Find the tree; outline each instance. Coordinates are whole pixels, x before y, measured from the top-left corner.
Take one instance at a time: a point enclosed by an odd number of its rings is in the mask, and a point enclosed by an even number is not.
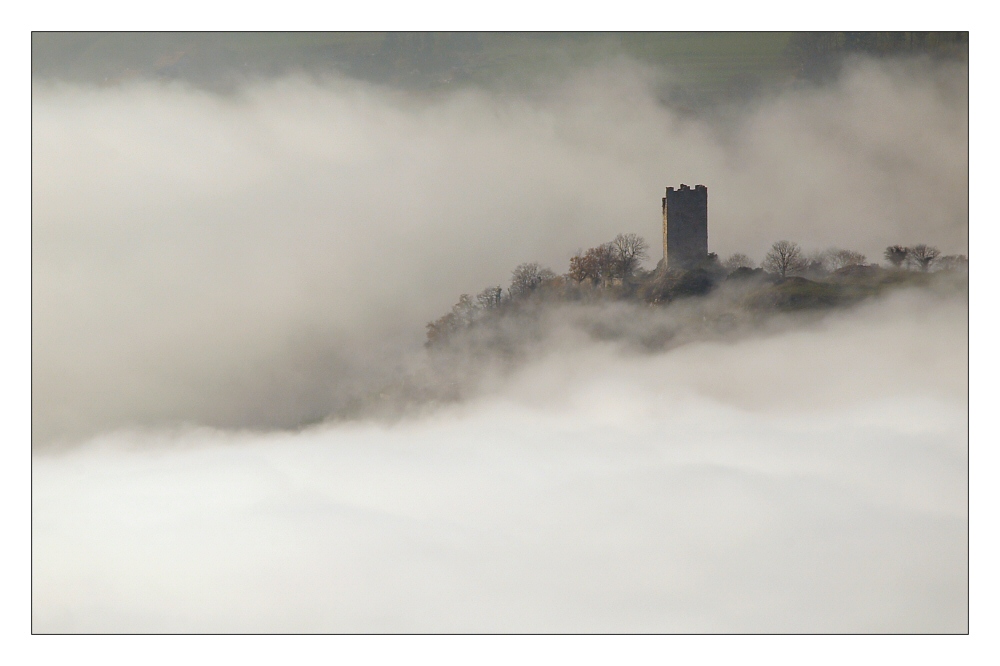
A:
[[[437,320],[426,325],[427,331],[427,340],[426,345],[429,347],[444,342],[455,332],[469,327],[475,322],[483,308],[479,307],[470,295],[462,293],[457,303],[452,307],[451,312],[444,315]],[[487,289],[476,298],[481,299],[484,293],[501,289],[497,287]]]
[[[570,268],[568,276],[579,284],[588,279],[594,282],[600,279],[601,274],[599,264],[592,248],[582,255],[578,254],[570,259]]]
[[[790,274],[798,273],[804,270],[807,264],[802,254],[801,248],[796,243],[785,240],[781,240],[773,244],[762,263],[762,267],[769,272],[777,273],[783,278]]]
[[[865,265],[867,259],[866,255],[852,250],[835,249],[828,252],[828,259],[832,270],[836,270],[850,266]]]
[[[605,282],[615,275],[618,263],[617,248],[611,243],[607,243],[589,249],[582,255],[577,255],[571,258],[570,265],[569,277],[579,283],[589,279],[592,283]]]
[[[804,263],[803,272],[817,276],[822,276],[826,274],[830,271],[831,259],[831,251],[815,251],[804,259]]]
[[[940,251],[934,247],[920,244],[908,249],[907,259],[919,267],[921,270],[926,272],[935,259],[940,255]]]
[[[740,268],[754,268],[755,264],[748,255],[741,253],[733,253],[723,264],[727,271],[732,272]]]
[[[469,325],[475,320],[478,313],[477,305],[469,294],[462,294],[459,299],[458,303],[453,306],[452,313],[458,326],[464,327]]]
[[[586,251],[593,259],[594,263],[597,267],[598,280],[603,283],[607,283],[607,281],[616,276],[615,275],[618,264],[615,257],[615,247],[610,243],[603,243]]]
[[[694,268],[705,270],[711,273],[716,274],[724,271],[717,253],[713,252],[708,252],[705,256]]]
[[[555,275],[551,270],[541,267],[538,263],[522,263],[512,271],[512,278],[511,285],[509,289],[512,297],[519,297],[524,296],[532,292],[545,281],[553,279]]]
[[[712,279],[708,272],[703,269],[695,269],[685,271],[675,285],[672,291],[672,296],[676,297],[691,296],[701,296],[710,292],[714,286]]]
[[[643,238],[633,233],[618,234],[612,242],[614,248],[616,269],[619,277],[626,279],[632,275],[643,259],[647,258],[648,245]]]
[[[909,249],[900,245],[888,246],[884,253],[884,258],[890,262],[894,267],[899,268],[907,258],[909,254]]]
[[[477,307],[468,294],[463,294],[452,308],[452,311],[444,315],[436,321],[427,324],[427,346],[432,346],[445,341],[455,332],[471,325],[476,316]]]
[[[964,255],[947,255],[939,258],[935,263],[938,268],[951,271],[968,271],[968,258]]]
[[[478,294],[476,298],[479,306],[484,310],[488,310],[496,308],[500,306],[502,299],[502,287],[498,286],[488,287]]]
[[[426,345],[428,347],[444,342],[455,328],[452,314],[448,313],[437,320],[426,325],[427,330],[426,334],[427,338]]]
[[[616,271],[617,265],[615,247],[610,243],[605,243],[588,251],[588,253],[592,252],[598,268],[600,281],[606,284],[611,278],[616,277]]]

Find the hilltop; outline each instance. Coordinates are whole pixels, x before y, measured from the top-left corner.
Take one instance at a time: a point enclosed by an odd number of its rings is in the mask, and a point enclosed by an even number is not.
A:
[[[478,395],[485,384],[553,351],[570,351],[593,343],[613,346],[627,354],[657,354],[689,343],[732,342],[751,336],[766,335],[815,322],[830,314],[910,288],[941,298],[968,298],[967,259],[963,256],[935,257],[922,265],[913,256],[883,265],[866,262],[862,254],[843,250],[817,253],[786,268],[786,275],[750,265],[740,253],[722,262],[710,254],[701,266],[688,270],[669,269],[661,262],[654,270],[623,269],[622,257],[614,254],[615,241],[574,257],[567,273],[560,275],[535,263],[522,264],[513,270],[509,287],[490,286],[474,297],[464,293],[450,311],[427,325],[426,358],[394,381],[369,395],[359,396],[335,417],[395,418]],[[602,270],[587,263],[596,256],[606,259]],[[772,267],[771,254],[761,263]],[[617,239],[638,239],[630,233]]]

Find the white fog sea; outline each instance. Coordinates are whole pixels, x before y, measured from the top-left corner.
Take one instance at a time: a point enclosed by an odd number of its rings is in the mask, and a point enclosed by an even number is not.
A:
[[[599,343],[551,353],[481,397],[391,425],[361,422],[321,426],[301,432],[254,433],[203,429],[107,433],[62,449],[33,454],[33,632],[965,632],[968,628],[968,392],[967,306],[964,302],[902,294],[794,330],[732,343],[691,344],[660,355],[636,355]]]

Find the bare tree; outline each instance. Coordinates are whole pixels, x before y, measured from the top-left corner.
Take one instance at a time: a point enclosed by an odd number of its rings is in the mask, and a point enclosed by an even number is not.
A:
[[[909,254],[909,249],[900,245],[888,246],[883,254],[884,258],[897,268],[901,267],[906,260]]]
[[[773,244],[771,249],[766,255],[761,267],[770,272],[777,273],[783,278],[790,274],[798,273],[804,270],[806,266],[806,261],[799,246],[793,242],[782,240]]]
[[[850,266],[865,265],[867,259],[866,255],[856,251],[841,249],[829,250],[828,259],[831,270],[836,270]]]
[[[545,281],[553,279],[555,275],[551,270],[542,267],[538,264],[533,262],[520,264],[512,273],[512,281],[509,290],[512,297],[518,297],[526,295],[532,292]]]
[[[724,267],[730,272],[737,270],[739,268],[754,268],[755,264],[748,255],[741,253],[734,253],[723,263]]]
[[[501,304],[502,296],[502,287],[498,286],[492,286],[485,289],[477,295],[476,299],[480,307],[485,310],[493,309],[497,307]]]
[[[919,267],[923,271],[927,271],[930,266],[941,253],[937,248],[923,244],[919,244],[909,249],[907,259]]]
[[[648,255],[648,245],[643,238],[633,233],[618,234],[612,242],[615,253],[615,260],[618,276],[625,279],[631,276],[639,265]]]

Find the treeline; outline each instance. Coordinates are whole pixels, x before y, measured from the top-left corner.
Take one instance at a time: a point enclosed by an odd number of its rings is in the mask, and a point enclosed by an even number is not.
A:
[[[849,250],[833,249],[805,256],[798,244],[787,241],[775,242],[762,263],[762,268],[782,277],[809,273],[820,276],[853,266],[874,266],[867,263],[867,258],[864,254]],[[895,245],[885,248],[883,256],[893,268],[917,269],[926,273],[933,266],[948,270],[967,269],[968,259],[963,255],[953,255],[941,256],[940,249],[922,243],[910,247]],[[727,261],[727,265],[732,265],[737,257],[741,261],[748,258],[741,254],[736,254]]]
[[[533,296],[541,294],[558,297],[580,296],[580,291],[587,288],[606,289],[613,286],[634,286],[638,281],[641,263],[648,255],[648,244],[643,238],[633,233],[618,235],[611,241],[590,249],[571,258],[568,272],[562,276],[534,262],[521,264],[512,271],[511,281],[505,292],[501,285],[487,287],[477,295],[462,294],[450,312],[433,322],[427,323],[427,345],[432,346],[445,340],[456,331],[467,328],[478,320]]]
[[[943,31],[931,32],[876,32],[801,32],[793,34],[785,50],[785,56],[801,78],[823,81],[834,77],[846,56],[857,55],[879,58],[903,56],[929,56],[933,58],[968,62],[969,33],[964,31],[952,32]]]
[[[768,308],[826,306],[876,293],[879,284],[906,281],[906,273],[923,274],[938,270],[964,273],[969,268],[966,255],[942,255],[937,248],[924,244],[911,246],[891,245],[884,250],[885,267],[869,262],[867,256],[857,251],[837,248],[806,254],[797,243],[785,240],[775,242],[758,265],[745,253],[734,253],[722,262],[715,253],[709,253],[700,264],[686,270],[667,268],[661,260],[654,270],[644,270],[641,265],[648,256],[649,245],[642,237],[629,232],[571,257],[567,273],[559,274],[534,262],[520,264],[512,271],[510,285],[490,285],[475,296],[463,294],[449,312],[427,325],[427,347],[434,347],[446,341],[454,334],[530,303],[606,300],[627,300],[654,306],[667,304],[677,299],[705,296],[724,283],[762,286],[765,290],[754,300]]]

